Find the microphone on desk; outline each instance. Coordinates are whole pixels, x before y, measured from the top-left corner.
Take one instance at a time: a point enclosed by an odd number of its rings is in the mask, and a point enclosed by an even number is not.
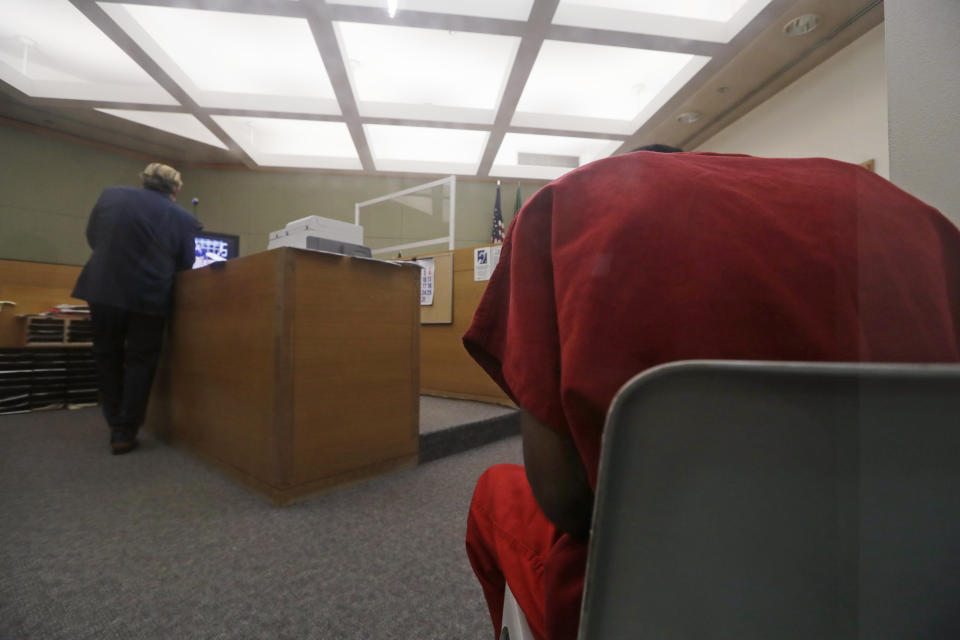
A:
[[[198,206],[199,202],[199,198],[195,197],[191,199],[191,203],[193,206],[193,212],[196,217],[197,204]]]

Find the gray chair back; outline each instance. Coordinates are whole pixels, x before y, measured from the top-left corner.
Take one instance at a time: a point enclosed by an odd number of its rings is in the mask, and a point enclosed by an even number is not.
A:
[[[960,366],[689,361],[660,366],[631,379],[614,398],[605,428],[580,627],[581,640],[834,639],[960,639]]]

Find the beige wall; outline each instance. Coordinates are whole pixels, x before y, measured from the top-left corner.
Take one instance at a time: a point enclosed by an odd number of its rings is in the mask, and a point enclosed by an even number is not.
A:
[[[87,216],[101,189],[110,184],[135,184],[144,165],[142,161],[13,128],[0,126],[0,246],[0,258],[64,264],[83,264],[89,253],[84,237]]]
[[[697,150],[730,153],[740,153],[768,157],[826,157],[857,164],[874,158],[878,174],[889,178],[890,173],[887,113],[887,88],[884,43],[884,27],[882,23],[700,146]]]
[[[354,204],[435,180],[434,176],[407,178],[344,176],[321,174],[208,170],[184,171],[185,184],[179,199],[188,209],[191,197],[199,197],[198,216],[208,230],[241,235],[241,252],[245,254],[266,249],[269,233],[282,227],[289,221],[312,215],[354,222]],[[377,246],[399,245],[447,235],[447,222],[438,217],[434,220],[393,204],[360,210],[366,243]],[[489,243],[496,188],[495,182],[478,182],[458,180],[456,188],[456,248]],[[506,224],[512,217],[517,183],[506,183],[502,193],[502,208]],[[521,198],[528,198],[540,185],[522,184]],[[416,255],[432,249],[428,247],[406,251],[403,255]]]
[[[927,0],[920,9],[914,0],[888,0],[885,4],[887,26],[886,37],[889,83],[891,178],[897,185],[937,208],[956,224],[960,226],[960,181],[957,168],[960,157],[960,75],[957,70],[960,58],[960,3],[956,0]]]
[[[0,258],[67,264],[83,264],[90,253],[83,238],[87,217],[102,187],[113,185],[136,185],[145,161],[7,125],[0,128]],[[266,249],[268,234],[292,220],[313,214],[353,222],[354,203],[434,180],[434,175],[399,178],[263,171],[195,169],[184,168],[184,187],[177,201],[191,211],[190,198],[199,198],[197,214],[207,230],[240,235],[242,255]],[[496,185],[494,181],[457,181],[456,247],[477,246],[489,242]],[[365,237],[385,245],[401,244],[446,235],[446,224],[439,220],[431,229],[424,229],[423,219],[409,213],[402,216],[378,215],[376,221],[364,221]],[[502,196],[505,224],[511,220],[517,183],[505,183]],[[529,198],[540,185],[526,182],[521,187],[522,198]],[[419,234],[439,228],[444,232],[425,236]],[[431,248],[403,252],[412,255]]]

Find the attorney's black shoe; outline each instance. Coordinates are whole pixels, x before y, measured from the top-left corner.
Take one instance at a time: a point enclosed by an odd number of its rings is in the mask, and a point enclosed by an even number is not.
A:
[[[139,442],[135,439],[127,441],[115,441],[111,442],[111,450],[113,455],[122,455],[131,452],[139,446]]]

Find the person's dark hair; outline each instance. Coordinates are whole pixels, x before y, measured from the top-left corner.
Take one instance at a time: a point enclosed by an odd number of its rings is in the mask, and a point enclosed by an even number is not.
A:
[[[638,147],[632,150],[632,152],[641,151],[646,151],[662,153],[671,153],[684,152],[681,148],[659,143],[655,143]]]

